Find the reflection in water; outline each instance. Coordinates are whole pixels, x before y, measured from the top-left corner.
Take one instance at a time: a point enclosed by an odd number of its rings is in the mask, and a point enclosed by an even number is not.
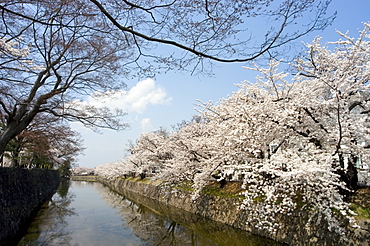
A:
[[[68,232],[64,230],[68,224],[66,218],[69,216],[75,215],[74,209],[69,206],[73,200],[74,194],[68,192],[69,184],[69,180],[63,180],[60,184],[57,193],[53,196],[52,200],[44,204],[41,208],[39,212],[34,220],[28,229],[28,233],[24,237],[18,244],[19,245],[69,245],[71,238]]]
[[[169,206],[159,202],[132,192],[125,190],[123,196],[118,194],[103,186],[100,186],[96,188],[105,201],[113,207],[117,209],[126,222],[126,226],[129,226],[136,235],[151,245],[187,245],[202,246],[221,245],[233,246],[282,245],[278,243],[230,226],[201,217],[189,212]]]
[[[19,245],[144,245],[156,245],[160,246],[179,245],[205,246],[220,245],[236,246],[241,245],[279,245],[274,242],[225,225],[202,218],[190,213],[171,207],[167,206],[152,200],[127,191],[124,198],[98,182],[93,183],[72,181],[70,187],[68,183],[61,184],[57,193],[53,196],[52,200],[44,206],[30,227],[26,236],[20,241]]]

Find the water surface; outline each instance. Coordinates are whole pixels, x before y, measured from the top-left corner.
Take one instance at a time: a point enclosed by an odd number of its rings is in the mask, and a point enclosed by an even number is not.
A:
[[[145,206],[134,202],[133,197],[125,197],[119,195],[100,183],[96,182],[71,181],[66,183],[62,183],[59,189],[50,202],[45,203],[23,238],[18,245],[78,245],[82,246],[107,245],[111,246],[118,245],[132,246],[137,245],[175,245],[184,246],[188,245],[201,246],[224,245],[230,246],[259,245],[279,245],[272,241],[231,227],[223,224],[202,218],[182,210],[171,207],[166,207],[154,201],[150,204]]]

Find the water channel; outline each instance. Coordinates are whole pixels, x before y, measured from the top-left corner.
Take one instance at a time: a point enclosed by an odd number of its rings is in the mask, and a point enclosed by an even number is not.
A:
[[[46,202],[28,229],[27,233],[17,245],[70,245],[87,246],[122,245],[126,246],[141,245],[161,245],[165,246],[174,245],[184,246],[188,245],[199,246],[228,245],[226,246],[281,245],[273,241],[212,221],[205,219],[175,208],[165,208],[155,207],[165,205],[145,206],[135,202],[134,199],[117,194],[99,182],[69,181],[61,184],[57,192],[49,202]],[[168,210],[168,215],[162,212]]]

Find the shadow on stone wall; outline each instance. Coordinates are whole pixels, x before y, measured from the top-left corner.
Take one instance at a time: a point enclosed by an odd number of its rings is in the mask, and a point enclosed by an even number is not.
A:
[[[43,203],[50,199],[57,189],[60,181],[59,172],[55,170],[37,169],[30,170],[17,168],[6,168],[0,167],[0,222],[1,226],[0,233],[0,245],[13,245],[18,241],[37,212]]]

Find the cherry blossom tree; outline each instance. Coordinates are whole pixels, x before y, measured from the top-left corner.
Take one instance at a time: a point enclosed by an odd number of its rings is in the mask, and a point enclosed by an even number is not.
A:
[[[141,176],[143,179],[147,174],[154,173],[158,170],[163,168],[166,163],[173,158],[172,151],[168,151],[167,140],[167,135],[166,131],[160,131],[152,132],[141,134],[137,141],[136,140],[136,145],[132,146],[128,151],[132,154],[126,159],[133,165],[137,167],[136,170]]]
[[[4,126],[0,134],[0,153],[3,153],[8,142],[22,132],[34,119],[38,113],[46,113],[72,121],[78,121],[89,127],[95,128],[123,129],[127,127],[122,118],[125,114],[122,110],[88,106],[81,103],[87,95],[103,95],[110,91],[125,88],[124,79],[134,76],[152,76],[158,72],[172,69],[205,71],[210,65],[207,60],[223,62],[241,62],[250,61],[272,52],[292,41],[314,30],[321,30],[331,23],[334,16],[326,15],[326,10],[330,0],[324,1],[308,0],[262,1],[182,1],[172,0],[160,1],[126,1],[70,0],[53,1],[49,0],[32,1],[28,0],[17,2],[10,0],[3,0],[0,5],[2,17],[0,21],[0,117]],[[254,34],[249,31],[248,24],[254,19],[266,22],[266,29],[256,35],[260,38],[252,39]],[[158,49],[158,45],[165,45],[170,51]],[[173,52],[172,48],[177,49],[181,52]]]
[[[213,134],[212,129],[207,125],[201,122],[190,122],[184,126],[178,131],[173,133],[168,139],[167,143],[165,146],[167,151],[171,151],[172,155],[172,159],[166,164],[165,168],[160,175],[162,179],[174,182],[178,182],[186,180],[192,180],[197,177],[196,173],[200,173],[206,163],[211,163],[213,159],[214,145],[204,141],[205,139]]]
[[[178,182],[187,180],[192,182],[196,197],[213,176],[221,180],[237,180],[243,182],[245,190],[241,208],[249,210],[251,215],[248,222],[255,223],[259,229],[276,233],[280,225],[275,219],[280,214],[290,214],[299,209],[307,209],[312,212],[307,224],[325,221],[329,229],[345,236],[346,231],[340,221],[344,218],[354,225],[351,211],[347,202],[347,197],[357,186],[356,164],[361,161],[366,163],[369,159],[369,122],[370,24],[366,22],[357,39],[351,37],[346,33],[339,33],[341,40],[322,45],[319,37],[306,46],[306,53],[297,58],[290,66],[297,71],[293,74],[279,71],[280,61],[271,60],[266,69],[256,66],[249,68],[260,73],[254,82],[246,81],[238,85],[239,89],[230,96],[215,103],[200,103],[198,110],[202,121],[186,124],[166,138],[162,144],[156,140],[154,152],[152,141],[139,141],[141,150],[147,149],[150,153],[135,156],[137,166],[146,165],[156,156],[166,153],[171,153],[171,158],[167,159],[156,177],[167,181]],[[149,134],[152,139],[158,139],[156,135]]]

